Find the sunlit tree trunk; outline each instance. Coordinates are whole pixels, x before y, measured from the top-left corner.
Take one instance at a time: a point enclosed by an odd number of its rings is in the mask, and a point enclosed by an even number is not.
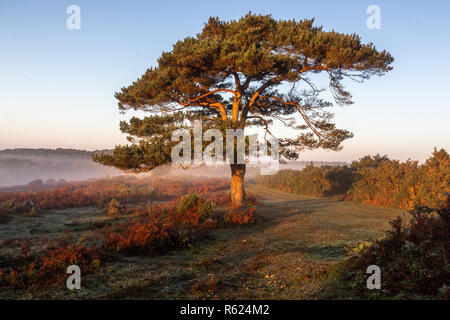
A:
[[[231,200],[233,206],[242,206],[245,199],[244,183],[244,179],[246,168],[246,164],[230,164],[231,170]]]

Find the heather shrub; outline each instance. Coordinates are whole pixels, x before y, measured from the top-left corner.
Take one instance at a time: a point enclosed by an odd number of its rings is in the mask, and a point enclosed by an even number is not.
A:
[[[211,202],[204,201],[200,203],[199,207],[198,212],[200,216],[200,222],[203,222],[211,218],[214,210],[215,205]]]
[[[399,218],[391,222],[392,228],[386,233],[386,237],[373,243],[354,251],[354,255],[342,263],[332,276],[329,289],[325,290],[324,297],[333,298],[435,298],[450,299],[450,264],[448,259],[450,252],[450,197],[447,206],[437,210],[426,207],[416,207],[409,212],[411,219],[408,226]],[[368,290],[366,286],[366,268],[371,265],[378,265],[381,270],[381,290]]]
[[[23,205],[25,201],[33,206],[46,210],[69,208],[95,205],[102,208],[113,199],[117,199],[120,203],[139,203],[146,202],[150,200],[173,200],[186,194],[194,193],[204,196],[229,187],[229,181],[225,179],[194,178],[186,179],[175,179],[169,178],[161,179],[152,177],[148,178],[137,179],[132,177],[115,177],[89,181],[67,183],[48,190],[34,189],[21,192],[4,192],[0,193],[0,208],[6,209],[11,213],[30,212],[25,209],[32,209],[27,205]]]
[[[200,200],[198,196],[194,193],[190,194],[190,195],[183,197],[177,205],[177,211],[180,212],[185,212],[198,206]]]
[[[210,202],[214,203],[216,205],[220,206],[227,205],[231,204],[231,198],[230,193],[222,192],[216,192],[216,193],[205,195],[205,199]]]
[[[105,214],[109,216],[118,216],[124,213],[125,213],[126,208],[116,199],[114,197],[108,204],[105,209]]]
[[[71,265],[78,265],[84,274],[91,273],[100,267],[105,258],[96,247],[85,247],[82,245],[72,245],[62,242],[56,245],[47,247],[44,252],[38,255],[30,255],[30,249],[24,244],[22,244],[22,253],[20,257],[14,260],[7,261],[0,269],[0,288],[27,288],[33,285],[55,285],[64,281],[67,277],[66,272],[67,267]]]
[[[110,233],[104,247],[109,250],[130,253],[148,254],[163,253],[173,249],[181,249],[190,247],[194,241],[208,236],[205,230],[213,226],[216,223],[211,219],[213,208],[213,204],[199,198],[194,193],[183,198],[179,201],[174,201],[164,204],[157,204],[144,208],[139,208],[137,214],[140,216],[127,223],[121,231]]]
[[[253,207],[241,207],[237,208],[232,208],[226,213],[224,217],[224,221],[229,224],[237,224],[241,225],[246,224],[251,224],[255,223],[255,213],[256,209]]]
[[[214,205],[222,206],[226,206],[231,205],[231,197],[229,192],[216,192],[216,193],[205,195],[205,199],[210,202],[214,203]],[[245,204],[250,205],[254,205],[258,202],[257,201],[256,197],[251,193],[247,191],[245,193]]]
[[[9,200],[2,202],[4,203],[0,203],[0,211],[7,213],[14,214],[30,214],[36,213],[37,209],[34,202],[27,199],[23,200],[7,199]]]
[[[316,196],[326,196],[343,195],[348,191],[352,184],[353,180],[352,170],[349,166],[337,167],[326,166],[316,167],[311,164],[306,166],[303,170],[282,170],[271,176],[261,176],[259,182],[268,187],[281,190],[292,193]]]

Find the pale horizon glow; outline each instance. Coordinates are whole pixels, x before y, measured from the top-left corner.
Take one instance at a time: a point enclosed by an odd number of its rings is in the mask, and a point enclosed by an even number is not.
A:
[[[325,30],[359,34],[364,42],[373,42],[379,50],[386,49],[395,57],[394,70],[380,78],[376,77],[362,83],[345,82],[353,95],[355,103],[350,106],[333,108],[337,126],[351,131],[356,136],[344,143],[344,149],[339,152],[318,150],[302,154],[299,160],[348,161],[355,160],[367,154],[385,154],[394,159],[424,161],[433,151],[434,147],[450,150],[450,95],[448,75],[450,70],[449,51],[450,20],[446,17],[450,11],[449,2],[436,3],[399,1],[347,1],[340,3],[329,1],[314,3],[307,1],[228,1],[224,3],[213,3],[204,1],[171,3],[151,3],[147,1],[82,1],[49,2],[29,1],[1,1],[0,6],[0,38],[2,45],[0,52],[0,85],[2,96],[0,108],[0,149],[15,148],[71,148],[88,150],[111,149],[116,145],[128,143],[119,129],[119,121],[128,119],[134,113],[120,114],[113,93],[128,85],[152,66],[163,51],[168,51],[176,41],[199,33],[209,16],[218,16],[223,20],[237,19],[249,12],[271,14],[277,19],[300,19],[316,17],[316,25],[323,25]],[[66,7],[76,3],[81,9],[81,30],[67,30],[66,25]],[[381,30],[369,30],[366,26],[366,7],[376,3],[381,9]]]

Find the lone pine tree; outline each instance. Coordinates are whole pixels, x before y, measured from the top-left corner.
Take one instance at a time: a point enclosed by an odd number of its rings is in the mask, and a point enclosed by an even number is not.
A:
[[[124,112],[130,109],[148,111],[151,115],[142,119],[134,117],[128,122],[120,122],[120,130],[127,134],[130,145],[116,146],[112,154],[94,155],[94,161],[130,172],[147,172],[159,166],[171,163],[171,150],[178,142],[171,141],[172,131],[182,128],[192,130],[193,120],[202,120],[203,129],[216,128],[223,130],[249,127],[256,128],[261,127],[267,134],[279,138],[279,155],[289,159],[296,159],[302,150],[320,148],[340,150],[343,141],[354,136],[349,131],[337,128],[332,121],[333,114],[326,110],[335,104],[321,97],[323,88],[319,88],[317,79],[310,79],[313,74],[323,74],[329,83],[329,89],[335,102],[341,105],[352,104],[351,94],[344,88],[342,81],[346,78],[361,82],[373,75],[382,76],[391,69],[392,57],[387,51],[377,51],[373,43],[363,44],[358,35],[324,31],[321,27],[313,26],[314,20],[276,20],[270,15],[255,15],[250,13],[238,20],[224,21],[211,17],[198,35],[176,42],[171,52],[163,52],[156,67],[150,68],[134,82],[115,94],[120,110]],[[245,198],[244,186],[245,164],[231,163],[231,198],[234,205],[240,206]],[[284,138],[289,130],[296,132],[296,138]],[[288,128],[282,132],[273,127],[277,123]]]

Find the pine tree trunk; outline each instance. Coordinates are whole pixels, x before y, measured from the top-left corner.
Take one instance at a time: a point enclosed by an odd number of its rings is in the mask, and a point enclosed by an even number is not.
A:
[[[231,164],[231,197],[232,205],[238,207],[242,206],[245,199],[244,183],[244,179],[246,168],[246,164]]]

